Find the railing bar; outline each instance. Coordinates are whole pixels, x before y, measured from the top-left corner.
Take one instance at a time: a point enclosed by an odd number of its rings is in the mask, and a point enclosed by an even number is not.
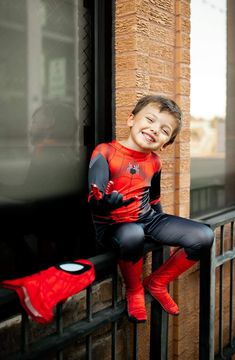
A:
[[[215,259],[215,267],[218,267],[224,264],[224,263],[229,261],[235,258],[235,246],[233,250],[229,250],[227,251],[222,255],[218,255]]]
[[[227,216],[220,216],[220,219],[212,218],[203,220],[203,219],[200,220],[204,222],[203,223],[210,225],[213,229],[217,228],[222,225],[225,225],[229,223],[234,220],[235,213],[234,215],[233,213],[233,215],[227,218],[225,217]]]
[[[92,336],[90,335],[86,337],[86,360],[92,360]]]
[[[25,310],[22,309],[21,318],[21,352],[24,353],[28,352],[29,344],[29,320],[28,315]]]
[[[231,222],[230,231],[230,247],[232,251],[234,247],[235,247],[234,242],[234,221]]]
[[[56,306],[56,329],[58,334],[62,334],[63,332],[63,322],[62,311],[63,305],[64,304],[60,303]]]
[[[224,272],[223,265],[221,265],[220,268],[219,290],[219,352],[222,358],[223,358],[223,274]],[[220,253],[222,257],[224,254],[224,225],[221,225],[220,228]]]
[[[200,329],[199,334],[199,359],[202,360],[214,359],[214,350],[215,314],[215,268],[214,263],[216,247],[216,242],[214,241],[211,249],[204,253],[201,259],[200,268],[200,312],[199,325]]]
[[[135,323],[133,325],[133,360],[138,360],[138,325],[139,324]]]
[[[116,360],[117,356],[116,355],[117,339],[117,323],[116,321],[112,323],[112,340],[111,347],[112,345],[111,352],[112,352],[111,355],[112,360]]]
[[[167,344],[168,332],[168,314],[164,312],[159,304],[154,300],[151,305],[151,315],[150,338],[150,350],[149,359],[157,359],[166,360],[168,356],[167,353],[168,348]],[[152,251],[152,272],[156,270],[161,264],[165,262],[170,255],[170,247],[166,246],[168,247],[163,247],[161,252],[159,251]]]
[[[59,360],[63,360],[63,351],[61,350],[62,351],[58,351],[56,355],[56,359]]]
[[[233,268],[234,262],[235,261],[231,260],[230,265],[230,303],[229,308],[230,306],[229,317],[229,340],[230,346],[232,346],[233,340],[233,324],[234,308],[233,310],[234,304],[234,295],[233,297],[234,289],[234,272]]]
[[[216,250],[216,246],[215,242],[216,236],[214,232],[214,242],[212,247],[210,251],[210,270],[209,268],[210,277],[209,282],[210,286],[209,286],[210,307],[208,312],[209,314],[209,321],[210,331],[208,339],[209,341],[209,358],[213,358],[211,357],[214,356],[215,342],[215,303],[216,283],[216,273],[215,264]]]
[[[117,306],[118,288],[118,268],[116,265],[113,270],[112,277],[112,308],[115,310]],[[117,323],[115,320],[112,324],[112,332],[111,351],[111,358],[112,360],[116,360],[116,351],[117,341],[116,343],[117,337]]]
[[[47,354],[52,351],[54,351],[59,348],[65,348],[71,344],[78,339],[84,338],[88,336],[97,330],[109,324],[113,321],[117,321],[122,318],[126,314],[125,309],[125,303],[126,302],[122,301],[118,304],[117,309],[113,310],[111,307],[100,311],[93,314],[93,320],[89,322],[85,319],[74,323],[66,327],[60,338],[56,332],[55,332],[44,337],[39,341],[33,343],[30,347],[30,351],[26,354],[20,354],[16,353],[10,354],[3,360],[17,360],[15,359],[24,360],[45,359]]]
[[[113,271],[112,278],[112,307],[115,309],[117,305],[118,289],[118,270],[116,265]]]
[[[233,324],[234,308],[233,310],[234,302],[234,295],[233,297],[234,289],[234,273],[233,269],[234,263],[233,259],[231,259],[230,264],[230,300],[229,305],[230,303],[229,320],[229,339],[230,347],[234,346],[233,345]],[[234,221],[232,221],[230,225],[230,245],[232,251],[234,244]]]
[[[92,311],[93,313],[92,308],[92,289],[91,285],[89,285],[86,290],[86,304],[87,318],[89,322],[92,321]]]
[[[223,272],[223,264],[220,268],[219,285],[219,352],[222,358],[223,356]]]
[[[90,285],[89,285],[86,290],[86,304],[87,318],[88,322],[92,322],[93,308],[92,290],[92,286]],[[92,358],[92,336],[90,335],[89,334],[86,338],[86,358],[87,360],[91,360]]]
[[[224,349],[223,355],[223,359],[232,360],[233,358],[234,353],[235,355],[235,339],[234,337],[233,342],[231,347],[229,346],[225,346]],[[221,360],[221,356],[218,354],[212,359],[217,360]]]
[[[220,228],[220,254],[223,255],[224,253],[224,225],[221,225]]]
[[[30,349],[24,354],[19,352],[10,354],[7,358],[12,359],[18,359],[20,355],[20,360],[27,359],[40,359],[45,358],[46,354],[53,351],[55,354],[61,350],[64,351],[65,348],[75,341],[78,337],[83,338],[85,343],[87,337],[92,335],[93,332],[102,327],[113,322],[116,322],[124,316],[125,312],[125,302],[121,301],[116,303],[115,308],[110,307],[94,314],[92,310],[92,286],[86,289],[87,293],[86,302],[87,300],[86,318],[74,324],[64,327],[58,313],[56,316],[58,317],[56,327],[56,331],[44,337],[38,341],[33,342],[30,346]],[[90,260],[94,260],[95,270],[99,277],[103,278],[103,269],[110,271],[109,274],[114,270],[114,261],[116,264],[116,256],[111,252],[88,259]],[[144,249],[145,253],[152,251],[157,251],[162,250],[162,246],[158,246],[150,241],[146,241]],[[117,272],[115,269],[114,278],[114,290],[118,295],[117,288],[115,286]],[[28,345],[24,345],[25,352]],[[115,302],[116,295],[114,291],[114,300]],[[153,301],[149,297],[149,301]],[[26,340],[24,344],[28,344]],[[28,334],[26,331],[26,338]],[[116,342],[117,340],[117,334],[116,336]],[[116,323],[114,326],[117,327]]]
[[[63,334],[63,319],[62,315],[63,311],[63,304],[62,302],[58,304],[57,303],[56,310],[56,328],[58,336]],[[63,360],[63,350],[59,350],[56,355],[56,359],[59,360]]]

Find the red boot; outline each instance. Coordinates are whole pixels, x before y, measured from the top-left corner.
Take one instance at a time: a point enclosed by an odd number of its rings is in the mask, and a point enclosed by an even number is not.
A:
[[[172,315],[179,315],[179,309],[177,305],[171,297],[167,289],[169,282],[175,279],[198,261],[187,259],[187,255],[183,249],[178,250],[171,256],[170,256],[164,264],[153,273],[146,278],[144,280],[143,284],[146,290],[158,301],[165,311]]]
[[[143,261],[143,257],[135,263],[129,261],[119,260],[118,264],[119,264],[120,269],[123,276],[126,287],[127,313],[130,321],[137,322],[145,322],[147,319],[145,304],[144,290],[141,279]]]

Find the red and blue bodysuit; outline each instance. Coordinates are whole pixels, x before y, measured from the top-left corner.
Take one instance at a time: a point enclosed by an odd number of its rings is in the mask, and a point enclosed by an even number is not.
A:
[[[143,254],[143,246],[147,234],[155,241],[161,244],[172,246],[179,246],[184,248],[190,259],[199,259],[201,254],[202,249],[210,247],[212,242],[210,229],[204,225],[191,220],[163,213],[160,204],[160,193],[161,161],[158,155],[154,153],[146,153],[133,150],[126,147],[115,140],[110,143],[104,143],[100,144],[95,148],[91,157],[89,168],[89,200],[96,232],[98,244],[107,248],[118,250],[120,258],[127,260],[138,260]],[[92,191],[93,183],[97,186],[102,194],[101,198],[97,200]],[[114,191],[111,195],[106,193],[106,189],[111,179]]]
[[[107,213],[94,212],[93,215],[95,223],[108,223],[133,222],[140,221],[147,213],[151,211],[151,205],[160,202],[160,178],[161,164],[159,156],[153,153],[145,153],[132,150],[125,147],[116,141],[111,142],[98,145],[94,151],[91,160],[89,168],[89,180],[90,184],[95,183],[103,194],[110,179],[113,181],[113,188],[123,195],[123,200],[136,199],[129,204],[116,208]]]

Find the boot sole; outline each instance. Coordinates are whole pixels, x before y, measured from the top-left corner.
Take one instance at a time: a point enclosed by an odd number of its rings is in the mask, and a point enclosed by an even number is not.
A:
[[[138,323],[144,323],[148,320],[147,319],[139,320],[132,316],[131,316],[127,313],[128,320],[133,323],[137,324]]]

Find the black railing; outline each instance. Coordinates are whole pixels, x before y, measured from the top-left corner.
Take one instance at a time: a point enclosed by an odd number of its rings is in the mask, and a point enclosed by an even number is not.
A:
[[[118,298],[118,276],[116,258],[112,252],[94,257],[89,259],[94,263],[96,272],[96,281],[86,289],[86,317],[67,326],[63,326],[63,303],[57,306],[55,317],[55,331],[52,333],[32,342],[30,338],[30,328],[32,324],[29,320],[27,314],[22,312],[21,325],[21,339],[20,351],[4,356],[4,360],[27,359],[45,359],[52,354],[58,359],[62,360],[67,347],[79,340],[84,344],[85,348],[86,359],[93,359],[93,339],[95,332],[107,326],[111,326],[110,359],[115,360],[117,356],[118,340],[118,321],[126,317],[125,301]],[[201,221],[211,227],[215,233],[215,241],[210,252],[201,259],[200,274],[200,325],[199,348],[200,360],[231,360],[235,350],[234,307],[235,303],[234,272],[235,247],[234,234],[235,208],[214,215],[205,217]],[[150,348],[149,359],[167,360],[168,338],[168,318],[157,303],[150,296],[146,296],[146,301],[151,303],[151,318],[150,333],[147,340],[150,341]],[[92,296],[94,287],[108,277],[112,279],[112,298],[111,305],[97,312],[94,311]],[[11,290],[0,289],[0,321],[9,316],[14,305],[16,313],[22,311],[16,296]],[[169,249],[155,246],[151,241],[146,243],[145,252],[152,251],[152,266],[154,270],[169,256]],[[138,325],[132,325],[132,346],[131,353],[127,356],[134,360],[138,359],[139,344],[138,339]],[[218,294],[218,302],[216,305],[216,289]],[[223,274],[226,267],[226,278]],[[225,302],[227,307],[224,312]],[[227,270],[229,264],[229,273]],[[217,310],[217,319],[215,315]]]
[[[235,321],[234,314],[235,299],[234,290],[234,268],[235,250],[234,231],[235,209],[231,208],[216,215],[205,217],[201,220],[210,226],[215,231],[215,240],[211,251],[201,261],[200,276],[200,360],[204,360],[221,359],[230,360],[235,352],[235,330],[233,325]],[[229,266],[229,272],[224,278],[224,270],[227,263]],[[224,315],[225,299],[227,300],[226,320]],[[216,289],[218,292],[218,302],[216,305]],[[218,322],[216,322],[216,309],[218,312]],[[226,340],[224,335],[226,329]],[[218,332],[218,338],[215,337]]]
[[[70,345],[81,339],[85,347],[86,359],[92,359],[92,350],[93,346],[92,341],[92,335],[99,329],[111,324],[111,340],[110,359],[116,360],[117,356],[117,324],[119,320],[126,316],[125,304],[125,300],[118,300],[118,276],[116,260],[113,253],[107,253],[89,259],[95,264],[96,277],[96,281],[86,289],[86,317],[67,326],[63,326],[63,304],[59,304],[56,309],[55,318],[55,331],[33,342],[29,340],[31,323],[26,313],[21,310],[22,315],[21,320],[21,330],[20,351],[4,355],[4,360],[22,360],[45,359],[49,356],[53,355],[57,359],[62,360],[65,349]],[[168,335],[167,316],[162,314],[162,310],[156,302],[152,302],[151,306],[151,322],[149,338],[150,342],[150,350],[149,359],[167,359]],[[107,276],[112,279],[112,302],[110,306],[97,312],[93,312],[92,289]],[[146,243],[145,250],[147,252],[152,251],[152,263],[153,268],[158,267],[169,255],[169,249],[155,246],[151,241]],[[14,292],[5,289],[1,289],[0,294],[0,313],[1,319],[3,319],[5,310],[4,306],[11,306],[14,302],[17,306],[17,298]],[[133,340],[132,353],[128,357],[134,360],[138,360],[138,324],[134,324],[132,328],[133,332]],[[152,299],[151,296],[146,296],[146,301],[151,303]]]

